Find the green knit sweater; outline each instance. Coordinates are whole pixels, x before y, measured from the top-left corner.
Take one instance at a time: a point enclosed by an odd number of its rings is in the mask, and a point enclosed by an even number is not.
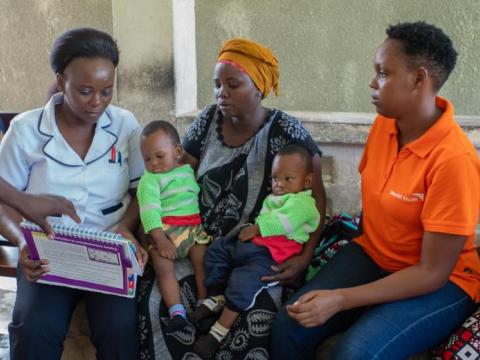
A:
[[[265,198],[260,214],[256,219],[256,224],[259,225],[261,236],[265,237],[267,236],[284,235],[289,239],[297,241],[299,243],[303,243],[307,242],[309,238],[309,234],[316,230],[319,224],[320,219],[320,215],[316,206],[315,201],[311,194],[311,190],[307,190],[299,193],[291,193],[279,196],[271,194]]]
[[[193,170],[188,164],[177,167],[166,173],[151,173],[146,170],[139,183],[137,191],[137,196],[140,209],[140,217],[146,233],[156,228],[163,228],[163,224],[161,218],[165,216],[181,216],[199,214],[198,195],[200,188],[196,182]]]

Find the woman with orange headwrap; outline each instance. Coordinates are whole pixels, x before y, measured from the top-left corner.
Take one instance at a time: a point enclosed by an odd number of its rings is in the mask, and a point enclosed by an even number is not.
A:
[[[236,38],[230,40],[225,43],[219,53],[217,63],[229,64],[237,68],[245,73],[249,76],[261,93],[263,98],[267,97],[271,89],[272,89],[277,97],[279,94],[279,70],[278,61],[270,49],[264,47],[253,41],[245,39]]]
[[[286,113],[276,109],[269,109],[262,106],[262,101],[272,90],[277,96],[279,92],[279,68],[277,59],[271,50],[251,40],[238,38],[227,41],[220,50],[214,72],[214,94],[217,102],[203,110],[190,127],[183,141],[184,153],[183,162],[188,163],[196,170],[197,181],[200,186],[200,212],[205,230],[216,239],[220,237],[236,237],[242,225],[254,222],[265,198],[271,191],[271,172],[273,158],[280,149],[290,144],[296,144],[306,149],[313,159],[313,192],[322,220],[325,212],[325,194],[321,177],[320,160],[321,152],[308,132],[298,120]],[[274,287],[267,291],[263,291],[255,298],[255,303],[248,311],[242,312],[232,328],[231,335],[224,340],[220,352],[230,359],[256,358],[262,355],[268,357],[270,324],[276,312],[282,288]],[[279,265],[272,267],[273,273],[261,278],[266,283],[278,281],[282,284],[292,283],[308,265],[319,236],[317,229],[303,247],[302,252]],[[167,345],[173,358],[181,358],[191,350],[196,334],[190,330],[176,334],[164,335],[156,333],[153,341],[143,341],[142,351],[154,358]],[[177,273],[187,310],[196,302],[191,290],[194,286],[193,277],[186,277],[187,272]],[[199,321],[199,332],[208,331],[216,317]],[[218,314],[224,303],[218,298],[206,304]],[[150,317],[152,328],[161,323],[157,314]],[[150,304],[158,303],[159,299],[150,298]],[[166,314],[166,310],[162,307],[159,314]]]

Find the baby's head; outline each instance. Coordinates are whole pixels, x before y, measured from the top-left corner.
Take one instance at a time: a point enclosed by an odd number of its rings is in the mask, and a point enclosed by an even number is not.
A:
[[[313,170],[312,157],[306,149],[298,145],[288,145],[277,152],[272,165],[272,193],[275,195],[282,195],[290,193],[297,193],[305,190],[311,187],[313,174]]]
[[[140,146],[146,169],[150,172],[155,173],[165,173],[171,170],[177,166],[182,156],[183,151],[178,133],[173,125],[166,121],[162,120],[154,120],[145,126],[142,132]]]

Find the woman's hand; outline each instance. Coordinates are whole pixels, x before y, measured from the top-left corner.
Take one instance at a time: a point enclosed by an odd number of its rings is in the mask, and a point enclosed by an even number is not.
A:
[[[445,285],[454,268],[466,240],[466,236],[428,232],[424,232],[421,257],[419,263],[402,269],[372,282],[357,286],[332,290],[320,290],[308,292],[299,298],[296,303],[287,307],[288,314],[306,328],[321,325],[338,312],[360,307],[386,303],[419,296],[433,292]]]
[[[24,217],[40,225],[49,237],[53,237],[53,230],[46,220],[48,216],[65,214],[69,216],[77,222],[81,222],[75,210],[73,203],[63,197],[51,195],[41,195],[31,194],[18,190],[1,177],[0,179],[0,201],[8,205],[16,210]]]
[[[30,259],[28,249],[21,229],[19,225],[22,218],[20,214],[14,209],[4,204],[0,204],[0,233],[14,245],[18,247],[19,255],[18,257],[19,261],[19,271],[23,271],[26,279],[31,282],[38,280],[41,276],[50,271],[49,265],[49,261],[45,259],[35,260]]]
[[[48,265],[49,265],[49,261],[45,259],[35,260],[31,260],[29,255],[28,250],[26,243],[23,243],[19,249],[19,263],[22,270],[27,280],[31,282],[37,281],[41,276],[47,273],[51,270]]]
[[[334,315],[343,310],[343,297],[339,291],[333,290],[317,290],[315,291],[310,291],[302,296],[293,304],[287,306],[287,311],[290,317],[295,320],[301,325],[308,328],[318,326],[323,324]]]
[[[135,247],[137,260],[142,270],[143,271],[148,260],[148,255],[147,251],[143,248],[131,232],[125,225],[121,224],[119,224],[116,229],[115,231],[127,239],[132,242]]]
[[[259,227],[256,223],[255,225],[250,225],[243,227],[238,236],[239,240],[243,242],[244,242],[253,238],[258,235],[260,235],[260,231]]]
[[[36,195],[23,192],[20,196],[20,200],[14,205],[23,216],[29,220],[39,225],[49,237],[54,237],[54,232],[47,220],[47,216],[66,214],[79,224],[82,221],[77,214],[74,206],[72,202],[63,197],[51,195]]]
[[[310,257],[305,256],[304,254],[299,254],[301,255],[294,256],[289,259],[278,265],[273,265],[271,269],[277,273],[269,276],[263,276],[261,279],[262,281],[267,283],[279,281],[280,285],[287,285],[293,283],[302,273],[307,267],[310,260]]]

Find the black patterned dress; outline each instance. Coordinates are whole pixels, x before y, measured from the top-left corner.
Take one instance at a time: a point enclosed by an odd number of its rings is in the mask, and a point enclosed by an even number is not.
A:
[[[261,208],[263,200],[271,191],[271,168],[274,157],[278,150],[289,144],[297,144],[304,147],[313,155],[321,153],[311,136],[298,120],[284,112],[274,109],[269,110],[261,127],[253,137],[238,147],[232,147],[225,144],[221,132],[222,115],[213,104],[202,111],[190,127],[183,141],[184,150],[199,160],[196,176],[201,189],[199,197],[200,211],[204,227],[209,234],[216,238],[237,232],[240,226],[248,222],[253,223]],[[200,359],[192,350],[196,335],[193,328],[168,336],[164,335],[164,326],[168,320],[168,311],[162,301],[155,282],[155,278],[152,269],[148,267],[139,287],[141,359]],[[216,355],[214,359],[269,359],[270,326],[280,301],[281,288],[275,287],[258,295],[254,307],[239,317]],[[176,262],[177,279],[179,279],[182,300],[188,312],[194,308],[196,301],[196,289],[189,260]]]

